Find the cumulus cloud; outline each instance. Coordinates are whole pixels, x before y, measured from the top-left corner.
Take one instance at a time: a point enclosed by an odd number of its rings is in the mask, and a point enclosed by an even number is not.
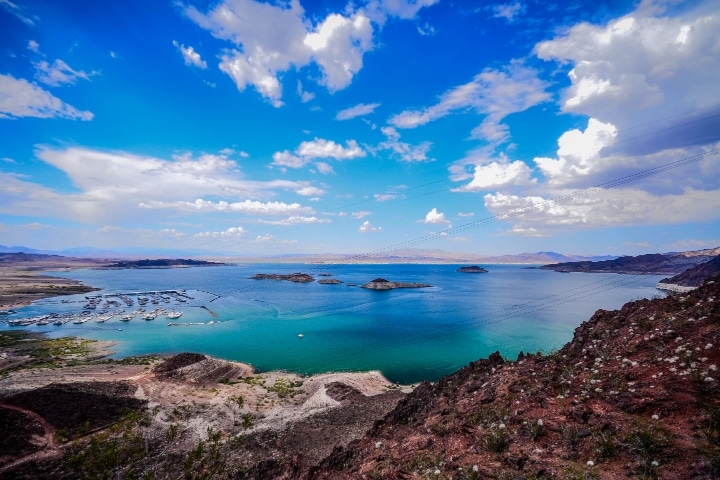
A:
[[[485,116],[484,121],[471,133],[474,138],[483,139],[496,145],[507,140],[509,136],[509,128],[500,122],[508,115],[525,110],[548,100],[550,96],[546,91],[548,84],[539,78],[536,71],[517,62],[513,62],[503,69],[487,68],[467,83],[453,88],[443,94],[435,105],[419,110],[407,110],[391,117],[387,122],[398,128],[415,128],[451,114],[470,110]]]
[[[720,49],[716,33],[720,28],[720,14],[717,8],[704,4],[685,9],[674,15],[666,15],[654,2],[643,2],[636,11],[602,25],[578,24],[553,39],[537,44],[534,51],[539,58],[558,63],[569,71],[570,87],[563,93],[560,104],[564,112],[587,116],[587,126],[567,131],[559,137],[557,153],[553,158],[539,157],[534,159],[534,171],[542,176],[525,185],[532,187],[521,195],[519,187],[529,179],[529,165],[519,165],[513,171],[514,162],[492,162],[480,157],[477,162],[459,161],[450,168],[455,181],[469,179],[468,166],[474,165],[474,184],[498,191],[484,196],[486,208],[500,220],[511,224],[511,232],[529,236],[546,235],[565,229],[599,228],[632,225],[656,225],[708,221],[720,218],[720,165],[717,161],[720,144],[720,91],[714,85],[720,74]],[[611,189],[593,188],[613,184]],[[660,174],[647,176],[655,168]],[[487,181],[488,177],[508,181]]]
[[[470,192],[475,191],[484,191],[512,186],[523,185],[529,185],[536,182],[531,177],[532,170],[523,161],[509,161],[505,158],[499,161],[494,161],[484,164],[476,164],[474,168],[474,173],[471,182],[454,190]]]
[[[382,230],[382,227],[376,227],[372,225],[370,221],[364,221],[359,228],[359,232],[362,233],[370,233],[377,232]]]
[[[281,106],[282,88],[278,75],[292,68],[301,68],[314,63],[320,68],[321,76],[319,82],[333,92],[346,87],[361,68],[363,54],[372,48],[373,29],[369,19],[361,11],[342,14],[332,13],[315,25],[305,17],[303,8],[298,1],[275,5],[248,0],[225,0],[204,14],[193,6],[186,7],[185,12],[188,17],[217,38],[231,42],[235,46],[221,55],[220,69],[232,78],[241,92],[250,84],[264,97],[275,106]]]
[[[39,86],[24,79],[17,79],[11,75],[0,74],[0,118],[17,118],[22,117],[78,119],[88,121],[93,119],[94,115],[91,111],[81,111],[57,98]]]
[[[558,157],[554,159],[541,157],[533,159],[540,170],[551,184],[566,184],[578,177],[586,177],[594,173],[603,162],[601,155],[602,149],[613,144],[617,135],[617,128],[611,124],[601,122],[591,117],[584,132],[576,129],[565,132],[558,140]]]
[[[428,212],[425,217],[424,223],[429,224],[439,224],[448,225],[451,223],[445,217],[444,213],[437,212],[437,208],[434,208]]]
[[[185,65],[190,66],[194,66],[203,69],[207,69],[207,63],[202,59],[200,54],[194,50],[192,46],[185,47],[187,46],[180,44],[175,40],[172,41],[173,45],[179,50],[183,57]]]
[[[434,4],[438,0],[372,0],[363,7],[357,8],[351,3],[340,12],[330,12],[323,18],[307,17],[299,1],[291,0],[284,2],[268,3],[252,0],[223,0],[204,13],[193,6],[184,7],[185,15],[215,37],[230,43],[233,47],[221,49],[219,69],[233,79],[241,92],[250,85],[275,107],[283,106],[281,76],[287,70],[316,66],[320,72],[319,76],[312,74],[315,80],[332,92],[346,88],[362,68],[364,54],[374,48],[373,40],[375,29],[373,24],[382,25],[388,18],[411,19],[423,8]],[[308,101],[314,94],[299,93],[302,101]]]
[[[720,75],[720,47],[717,42],[717,33],[720,29],[720,15],[716,9],[705,9],[701,6],[674,17],[653,15],[656,11],[641,7],[637,11],[603,25],[579,24],[552,40],[540,43],[534,48],[538,57],[570,66],[569,77],[572,84],[563,96],[562,107],[564,111],[583,114],[617,126],[620,140],[635,138],[620,145],[625,153],[650,153],[664,149],[708,143],[720,129],[720,121],[716,116],[720,111],[720,90],[715,85]],[[677,117],[659,125],[656,120],[668,117]],[[626,127],[650,124],[625,133]],[[695,111],[697,115],[677,115]]]
[[[27,46],[28,50],[33,51],[31,52],[39,53],[39,44],[37,41],[33,40],[29,40]]]
[[[300,168],[310,163],[317,158],[331,158],[337,160],[344,160],[364,157],[368,154],[359,146],[355,140],[346,141],[344,146],[331,140],[316,138],[314,140],[302,142],[292,153],[287,150],[273,154],[273,162],[270,166],[276,166],[290,168]],[[332,169],[328,169],[329,165],[323,163],[320,165],[316,165],[321,173],[331,173]]]
[[[375,109],[380,106],[380,103],[376,103],[368,104],[361,103],[352,107],[339,111],[336,116],[336,120],[347,120],[362,116],[368,115],[374,112]]]

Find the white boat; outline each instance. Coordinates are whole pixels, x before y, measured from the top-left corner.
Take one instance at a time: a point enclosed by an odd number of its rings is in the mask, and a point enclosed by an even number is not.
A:
[[[128,322],[132,320],[133,320],[134,316],[132,315],[123,315],[120,320],[124,322]]]
[[[171,311],[173,312],[169,312],[166,314],[167,318],[171,319],[175,319],[180,318],[183,314],[183,312],[177,311]]]
[[[298,335],[299,338],[304,338],[304,334],[301,333],[299,334]]]
[[[143,316],[144,320],[148,321],[153,320],[156,318],[156,314],[154,313],[150,313]]]

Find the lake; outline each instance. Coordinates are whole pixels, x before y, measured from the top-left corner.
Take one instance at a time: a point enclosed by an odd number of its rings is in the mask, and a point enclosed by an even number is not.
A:
[[[497,350],[507,359],[515,359],[519,352],[548,352],[559,348],[572,338],[573,330],[599,308],[617,309],[630,300],[664,294],[654,288],[661,276],[572,273],[560,273],[515,265],[483,265],[490,273],[474,274],[456,272],[458,265],[320,265],[256,264],[227,266],[162,269],[82,270],[48,273],[77,280],[102,289],[98,295],[125,293],[135,301],[138,292],[183,290],[193,298],[182,304],[173,299],[162,307],[184,311],[181,319],[169,320],[162,315],[152,322],[139,318],[121,323],[119,315],[106,322],[23,327],[35,331],[46,331],[52,336],[75,335],[93,339],[116,341],[117,357],[150,353],[196,352],[249,363],[260,371],[287,370],[305,374],[344,370],[349,371],[381,370],[390,380],[400,383],[431,382]],[[87,302],[84,294],[43,300],[21,309],[13,317],[81,311]],[[338,278],[343,284],[329,285],[248,279],[256,273],[286,274],[306,271],[317,278]],[[433,288],[372,291],[359,286],[378,277],[394,281],[429,283]],[[167,327],[168,322],[201,324]],[[138,308],[136,302],[133,307],[120,306],[128,312]]]

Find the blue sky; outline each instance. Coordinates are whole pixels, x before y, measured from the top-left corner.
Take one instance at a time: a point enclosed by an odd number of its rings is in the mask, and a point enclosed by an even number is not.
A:
[[[491,255],[549,250],[580,254],[633,254],[720,246],[720,67],[720,4],[712,1],[591,2],[398,0],[257,2],[253,0],[118,2],[0,0],[0,244],[56,250],[84,246],[110,250],[202,252],[224,254],[357,253],[412,247]],[[588,189],[611,181],[612,188]]]

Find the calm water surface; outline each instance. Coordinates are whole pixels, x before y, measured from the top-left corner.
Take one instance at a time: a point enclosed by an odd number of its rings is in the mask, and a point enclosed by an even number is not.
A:
[[[392,380],[403,384],[436,379],[497,350],[506,358],[515,358],[519,351],[549,351],[560,347],[572,338],[573,329],[599,309],[616,309],[629,300],[661,294],[654,286],[661,277],[607,274],[559,273],[511,265],[485,265],[490,274],[457,274],[458,265],[257,265],[133,270],[82,270],[55,273],[102,289],[99,294],[185,289],[194,299],[183,305],[159,305],[182,310],[184,315],[173,322],[203,323],[199,325],[167,327],[168,320],[162,315],[154,321],[135,320],[121,323],[118,316],[105,324],[95,323],[36,326],[26,328],[56,336],[72,334],[94,339],[116,341],[117,356],[192,351],[249,363],[261,371],[281,369],[307,374],[340,370],[360,371],[379,370]],[[48,299],[18,310],[14,318],[53,312],[80,311],[85,303],[83,294],[69,297]],[[337,285],[301,284],[247,278],[257,273],[287,273],[306,272],[313,274],[328,273],[345,283]],[[358,287],[378,276],[389,280],[430,283],[433,288],[374,291]],[[218,315],[212,318],[203,305]]]

